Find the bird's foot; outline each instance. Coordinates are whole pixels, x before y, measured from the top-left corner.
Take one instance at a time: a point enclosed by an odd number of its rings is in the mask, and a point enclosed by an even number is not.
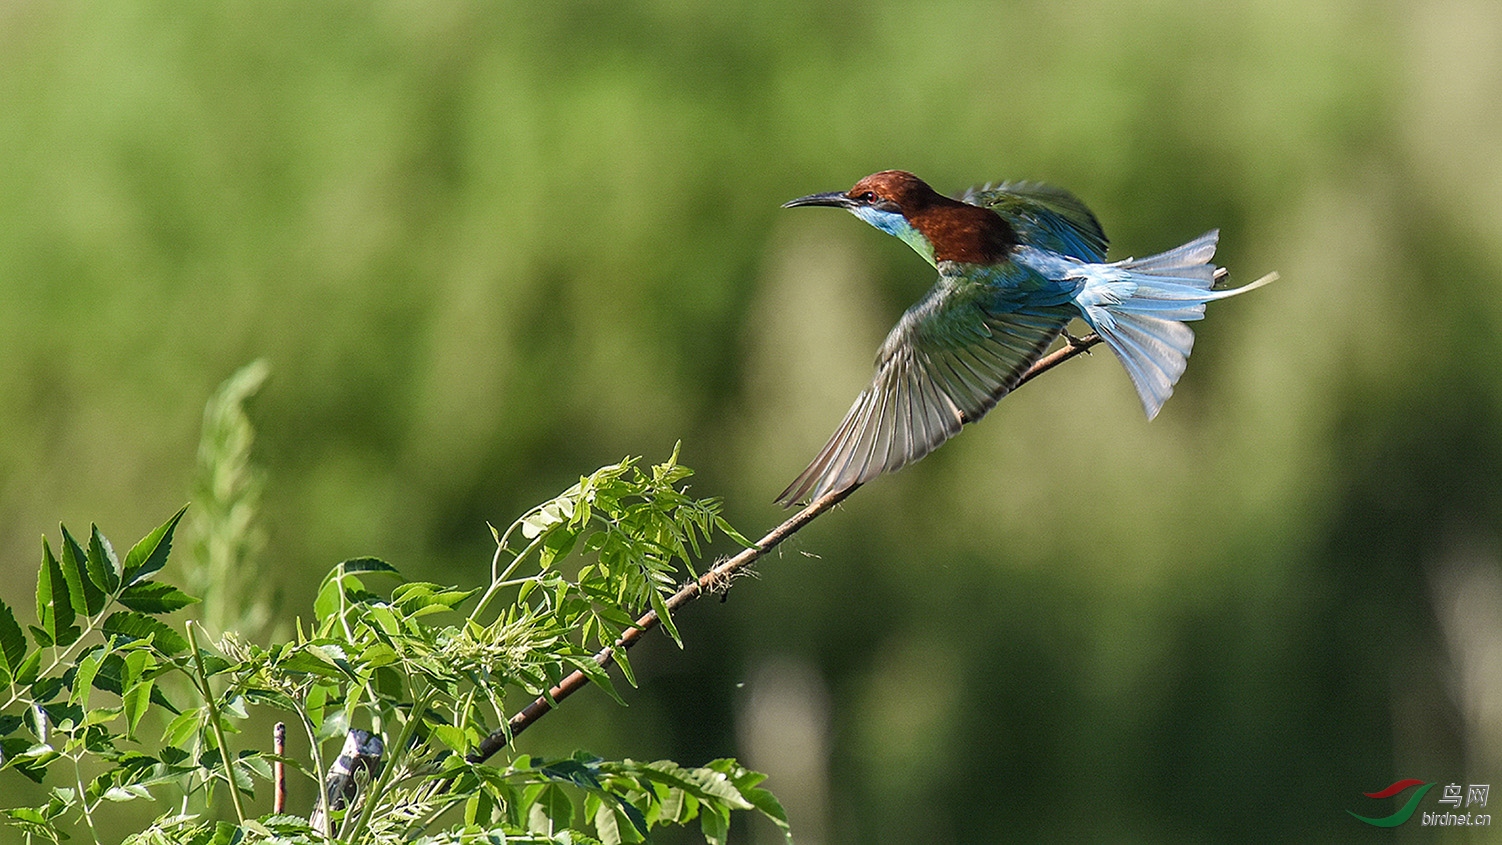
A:
[[[1088,355],[1089,351],[1089,347],[1093,345],[1093,342],[1085,338],[1077,337],[1066,330],[1062,330],[1061,334],[1071,348],[1082,348]]]

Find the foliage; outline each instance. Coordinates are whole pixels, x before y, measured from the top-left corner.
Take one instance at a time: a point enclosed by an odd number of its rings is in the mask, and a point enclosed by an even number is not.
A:
[[[842,215],[778,210],[780,202],[893,166],[915,171],[946,191],[1001,179],[1043,179],[1079,193],[1104,223],[1116,258],[1149,253],[1221,226],[1221,260],[1243,281],[1277,268],[1286,281],[1203,322],[1188,373],[1162,417],[1146,425],[1117,362],[1102,353],[1017,396],[927,460],[867,488],[788,547],[754,589],[734,589],[665,683],[645,688],[590,727],[592,751],[689,761],[742,753],[780,782],[810,760],[810,786],[780,794],[804,833],[822,816],[828,843],[904,842],[919,823],[933,840],[1333,842],[1366,838],[1345,812],[1380,775],[1502,773],[1491,662],[1440,627],[1429,576],[1452,562],[1502,573],[1502,366],[1502,204],[1502,3],[1250,2],[912,2],[198,3],[5,3],[0,48],[0,597],[30,618],[38,536],[96,521],[125,546],[183,500],[204,396],[229,370],[263,355],[277,371],[253,401],[258,459],[275,482],[260,504],[275,567],[257,582],[296,598],[280,619],[301,613],[332,563],[370,550],[415,578],[475,586],[491,550],[482,520],[502,523],[622,454],[665,456],[680,435],[697,484],[724,497],[730,522],[757,530],[780,517],[770,500],[815,453],[869,377],[875,346],[934,277],[904,245]],[[805,677],[812,742],[791,748],[757,738],[750,705]],[[184,563],[190,523],[209,504],[195,491],[170,566]],[[698,691],[693,709],[672,706],[679,685]],[[614,708],[595,694],[568,707]]]
[[[263,358],[241,368],[220,385],[205,407],[193,493],[196,506],[188,517],[193,539],[191,549],[193,564],[185,568],[185,587],[204,600],[198,608],[200,620],[212,631],[233,630],[255,640],[270,621],[272,608],[265,598],[265,581],[256,556],[265,539],[255,525],[264,478],[250,457],[256,435],[243,406],[261,388],[271,369]]]
[[[644,469],[632,458],[600,469],[497,533],[492,578],[485,588],[464,588],[406,579],[393,565],[371,557],[344,561],[324,578],[310,621],[287,640],[262,647],[233,632],[210,645],[198,623],[170,624],[162,618],[197,601],[159,578],[184,508],[120,557],[96,526],[81,543],[64,527],[58,555],[45,538],[37,591],[37,623],[24,633],[10,607],[0,603],[0,739],[5,777],[60,778],[41,806],[5,808],[6,819],[34,838],[59,842],[80,818],[98,841],[97,815],[105,804],[176,797],[181,801],[128,842],[372,841],[642,842],[655,827],[698,823],[707,843],[725,842],[732,811],[758,811],[786,829],[785,815],[758,775],[727,758],[690,768],[669,762],[606,761],[583,752],[551,761],[522,754],[502,763],[473,762],[465,754],[505,721],[518,700],[531,701],[576,668],[619,698],[593,653],[613,643],[643,610],[655,607],[676,640],[663,600],[715,533],[741,537],[720,518],[718,501],[688,497],[682,483],[690,476],[675,452],[667,461]],[[250,815],[243,806],[272,775],[273,761],[319,785],[333,758],[328,752],[354,726],[365,726],[385,739],[385,758],[348,807],[322,796],[310,816]],[[300,728],[308,743],[307,757],[278,756],[232,739],[255,707],[279,711]],[[220,821],[185,808],[214,806],[215,794],[229,797],[234,818]],[[147,715],[166,723],[158,738]],[[634,679],[623,653],[618,658],[628,681]]]

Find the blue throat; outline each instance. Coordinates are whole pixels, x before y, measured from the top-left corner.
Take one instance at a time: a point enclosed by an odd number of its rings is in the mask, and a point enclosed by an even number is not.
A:
[[[931,264],[935,265],[933,246],[900,212],[883,211],[866,205],[849,209],[853,214],[877,229],[900,239]]]

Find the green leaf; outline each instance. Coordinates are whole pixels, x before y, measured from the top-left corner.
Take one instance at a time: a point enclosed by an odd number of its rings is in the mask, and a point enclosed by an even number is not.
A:
[[[246,719],[249,717],[244,696],[239,694],[229,694],[220,705],[220,710],[221,714],[228,714],[242,720]]]
[[[148,708],[148,704],[156,691],[154,683],[151,679],[144,679],[129,688],[121,698],[123,711],[127,724],[127,736],[133,738],[141,720]]]
[[[157,649],[168,656],[174,656],[188,650],[189,645],[186,639],[174,629],[148,616],[132,611],[121,611],[113,614],[105,620],[101,628],[104,633],[118,635],[127,640],[134,640],[150,638]]]
[[[203,722],[205,714],[196,709],[192,709],[177,716],[172,720],[164,731],[162,742],[172,749],[178,749],[185,746]]]
[[[27,625],[28,629],[32,634],[33,638],[41,648],[47,648],[54,645],[50,634],[43,629],[35,625]]]
[[[410,616],[418,617],[451,609],[476,594],[478,590],[463,591],[444,588],[440,585],[426,582],[407,582],[392,590],[391,603]]]
[[[200,656],[204,665],[205,674],[211,677],[234,668],[235,665],[217,654],[210,652],[205,649],[200,649]]]
[[[616,649],[613,654],[616,665],[620,668],[623,676],[632,687],[638,687],[639,685],[632,665],[628,656],[628,652],[624,649]]]
[[[4,755],[0,769],[13,768],[35,782],[41,783],[46,775],[46,765],[60,755],[48,746],[42,745],[35,745],[29,740],[18,737],[10,737],[0,741],[0,755]]]
[[[644,764],[635,764],[635,771],[652,780],[681,789],[698,798],[718,802],[734,809],[745,810],[752,809],[752,805],[742,795],[740,790],[726,774],[709,767],[687,769],[669,760],[662,760]]]
[[[93,616],[101,612],[105,605],[106,594],[99,584],[89,574],[87,554],[82,547],[64,526],[60,526],[62,535],[62,563],[64,576],[68,581],[76,612],[85,616]]]
[[[150,702],[157,693],[154,682],[151,677],[145,677],[146,673],[156,661],[148,650],[139,649],[128,653],[124,658],[121,682],[125,689],[121,696],[123,713],[126,717],[128,736],[133,736]]]
[[[169,613],[201,600],[183,592],[170,584],[152,581],[138,581],[125,589],[119,597],[120,603],[131,609],[150,614]]]
[[[273,773],[270,762],[262,756],[260,752],[249,750],[242,750],[235,761],[235,766],[249,774],[259,777],[267,782],[273,779]],[[253,784],[253,780],[247,782]]]
[[[246,690],[246,700],[256,704],[264,704],[295,713],[301,712],[296,702],[289,696],[279,691],[252,688]]]
[[[699,802],[680,789],[669,788],[663,785],[658,784],[652,786],[651,794],[657,796],[660,803],[655,807],[656,819],[678,824],[683,824],[697,817]]]
[[[599,779],[599,767],[600,759],[584,751],[576,751],[572,757],[553,761],[541,766],[540,771],[550,777],[568,781],[582,787],[596,789],[603,788]]]
[[[167,561],[171,548],[173,532],[188,507],[184,505],[179,511],[137,543],[127,554],[123,570],[122,579],[124,583],[131,584],[144,579],[162,568]]]
[[[433,596],[434,603],[448,609],[455,609],[461,604],[481,591],[477,588],[468,590],[451,589],[442,591]]]
[[[746,548],[750,548],[755,545],[752,541],[741,533],[727,522],[723,517],[716,515],[714,518],[714,525],[723,533],[737,543]]]
[[[237,826],[229,822],[219,821],[215,823],[214,836],[206,845],[235,845],[243,840],[243,834]]]
[[[362,557],[347,560],[340,563],[338,568],[346,573],[369,572],[382,572],[400,575],[400,573],[395,567],[384,561],[373,557]]]
[[[144,659],[151,659],[151,653],[145,649],[136,649],[122,656],[116,666],[118,677],[115,681],[122,690],[136,684],[146,666]]]
[[[768,790],[760,788],[742,789],[742,795],[763,814],[785,831],[789,830],[790,826],[784,809],[776,797]]]
[[[400,635],[404,629],[402,623],[388,606],[376,604],[367,608],[366,617],[376,628],[378,635],[384,634],[387,638]]]
[[[433,736],[450,749],[459,754],[466,754],[470,749],[470,745],[464,731],[460,728],[450,725],[434,725],[431,729]]]
[[[43,537],[43,560],[36,591],[37,615],[41,628],[50,642],[62,646],[70,645],[80,634],[79,628],[73,625],[75,614],[67,583],[58,560],[54,557],[49,542]]]
[[[578,531],[560,529],[551,532],[544,540],[539,552],[539,563],[544,567],[550,566],[553,562],[567,556],[571,552],[579,537]]]
[[[111,544],[99,531],[96,525],[91,525],[91,532],[86,561],[88,572],[92,581],[107,593],[112,593],[120,587],[120,564]]]
[[[344,590],[344,582],[356,580],[344,577],[336,570],[323,582],[315,599],[313,607],[316,618],[323,620],[329,619],[338,613]]]
[[[618,704],[622,706],[627,706],[626,702],[615,688],[607,670],[600,666],[591,655],[564,656],[564,662],[579,670],[594,684],[602,689]]]
[[[89,616],[88,603],[85,593],[85,583],[88,579],[82,567],[78,566],[66,541],[62,544],[61,567],[61,572],[66,585],[72,609],[77,616]],[[44,536],[44,550],[47,544]]]
[[[553,783],[543,785],[530,809],[529,824],[532,830],[542,832],[564,831],[572,825],[574,808],[571,798],[560,784]]]
[[[621,845],[622,841],[618,820],[613,806],[600,800],[598,805],[593,814],[594,825],[601,841],[605,845]]]
[[[40,811],[34,808],[28,807],[21,807],[4,810],[5,814],[18,821],[22,821],[40,825],[45,825],[47,821]]]
[[[480,791],[471,795],[466,801],[463,817],[466,825],[475,825],[481,821],[489,822],[494,812],[495,803],[488,792]]]
[[[94,706],[85,711],[81,725],[85,728],[109,723],[123,714],[123,707]]]
[[[94,680],[94,687],[124,697],[127,690],[124,676],[131,671],[125,660],[117,653],[109,656],[103,663]],[[174,714],[182,712],[161,692],[159,687],[149,685],[149,700]],[[132,685],[142,682],[137,679],[149,670],[143,663],[143,670],[130,680]],[[142,655],[150,658],[150,651],[141,650],[132,652],[129,656]]]
[[[20,668],[26,656],[27,642],[24,633],[16,621],[10,607],[0,600],[0,685],[8,684],[11,680],[18,677]]]
[[[729,823],[729,808],[707,804],[702,807],[700,816],[701,832],[705,837],[707,845],[726,845],[728,839]]]
[[[88,709],[90,694],[94,688],[93,682],[108,652],[102,649],[95,649],[82,657],[78,662],[76,675],[73,682],[73,688],[69,698],[70,702]]]
[[[662,594],[657,589],[650,589],[649,594],[652,607],[664,629],[680,649],[684,649],[684,644],[674,622],[672,621],[670,613]]]
[[[328,648],[308,643],[278,664],[279,670],[291,672],[303,672],[333,678],[343,678],[349,674],[349,665],[341,653],[337,658]]]
[[[638,807],[615,795],[618,803],[618,811],[627,818],[638,834],[633,841],[643,841],[650,831],[650,825],[644,815]]]
[[[51,675],[40,678],[30,686],[30,698],[35,703],[45,703],[52,702],[67,685],[63,676]]]
[[[532,540],[552,527],[569,521],[573,516],[575,509],[574,499],[567,492],[565,494],[537,508],[519,520],[522,534],[525,539]]]
[[[111,787],[104,792],[101,797],[109,801],[118,803],[143,798],[150,799],[152,796],[146,788],[136,785],[124,785]]]
[[[22,662],[20,666],[14,673],[14,682],[23,685],[30,685],[36,681],[40,671],[40,664],[43,652],[39,648],[32,651]]]

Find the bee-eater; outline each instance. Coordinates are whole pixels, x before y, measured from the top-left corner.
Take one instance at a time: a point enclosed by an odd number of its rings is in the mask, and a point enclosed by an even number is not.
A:
[[[1175,249],[1142,259],[1105,263],[1107,239],[1097,219],[1081,201],[1064,190],[1037,183],[1010,183],[968,191],[958,199],[943,196],[910,172],[884,171],[863,178],[848,191],[813,194],[783,205],[843,207],[877,229],[900,238],[938,270],[938,281],[925,297],[906,311],[879,349],[873,383],[861,393],[828,443],[777,500],[786,505],[844,490],[918,460],[995,406],[1078,316],[1106,341],[1133,381],[1149,420],[1156,416],[1185,369],[1195,336],[1185,322],[1203,318],[1206,302],[1238,295],[1275,279],[1275,273],[1235,290],[1211,290],[1219,269],[1211,264],[1219,234],[1213,230]]]

